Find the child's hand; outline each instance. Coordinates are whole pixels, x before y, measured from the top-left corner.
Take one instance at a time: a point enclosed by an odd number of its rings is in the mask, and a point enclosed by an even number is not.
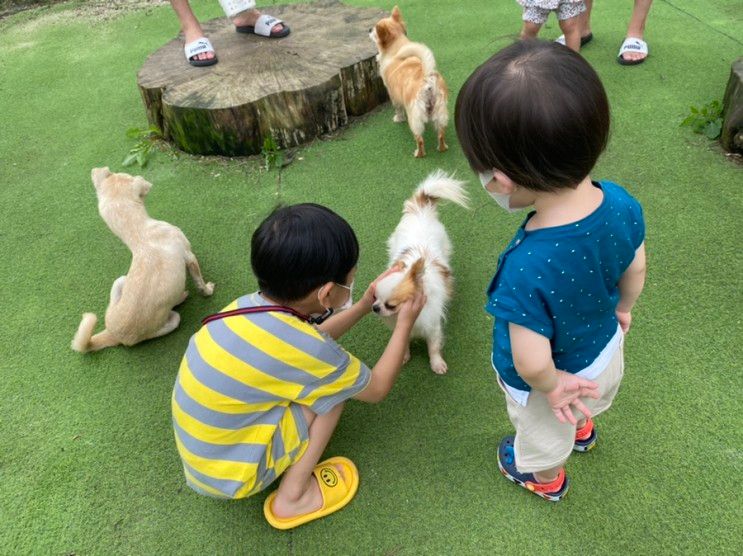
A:
[[[421,292],[419,292],[411,299],[401,304],[397,319],[397,326],[405,326],[408,330],[412,329],[414,324],[427,301],[427,297]]]
[[[632,318],[630,311],[625,312],[617,310],[616,309],[615,313],[620,326],[622,331],[626,335],[630,329]]]
[[[577,421],[571,409],[572,405],[589,419],[591,416],[591,412],[580,399],[582,397],[590,397],[595,399],[599,399],[598,384],[573,374],[563,371],[557,370],[557,383],[554,389],[546,394],[548,402],[558,420],[562,423],[568,422],[575,425]]]
[[[378,276],[369,286],[359,301],[363,306],[366,312],[371,312],[374,303],[376,299],[375,291],[377,283],[379,282],[390,274],[400,270],[399,265],[395,265],[388,269]]]

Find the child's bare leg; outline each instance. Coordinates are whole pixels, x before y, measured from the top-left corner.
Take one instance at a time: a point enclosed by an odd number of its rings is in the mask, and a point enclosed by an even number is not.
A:
[[[214,284],[211,282],[205,284],[198,261],[193,253],[189,251],[186,254],[186,262],[188,270],[193,280],[197,287],[203,295],[208,296],[212,295],[214,288]]]
[[[522,39],[538,38],[537,37],[542,25],[540,24],[529,21],[524,21],[520,36],[521,40]]]
[[[309,426],[309,444],[301,459],[288,468],[284,473],[272,506],[273,514],[280,518],[288,518],[313,512],[322,506],[322,496],[316,480],[312,473],[320,458],[336,427],[343,409],[343,404],[339,404],[326,414],[322,415],[317,415],[302,407]],[[342,469],[338,469],[342,476]]]
[[[576,52],[580,51],[581,34],[579,17],[577,16],[571,18],[559,21],[559,25],[564,35],[566,46]]]

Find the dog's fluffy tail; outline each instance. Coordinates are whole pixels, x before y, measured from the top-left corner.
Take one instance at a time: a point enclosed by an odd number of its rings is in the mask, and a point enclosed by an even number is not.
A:
[[[93,336],[93,331],[97,323],[97,318],[95,314],[91,313],[84,313],[78,329],[71,343],[71,348],[75,351],[82,353],[99,350],[107,347],[111,347],[119,344],[120,342],[105,330]]]
[[[436,64],[434,56],[431,50],[426,46],[420,43],[411,42],[401,47],[395,55],[396,58],[401,59],[406,59],[412,57],[417,57],[421,59],[425,75],[428,76],[436,71]]]
[[[417,207],[421,207],[430,204],[435,204],[441,199],[450,201],[464,208],[469,208],[469,197],[464,187],[465,182],[455,179],[452,174],[448,174],[442,170],[438,169],[430,174],[417,188],[412,198],[408,201]]]

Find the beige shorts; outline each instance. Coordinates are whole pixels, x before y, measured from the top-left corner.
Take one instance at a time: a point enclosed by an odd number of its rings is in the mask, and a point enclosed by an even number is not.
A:
[[[526,406],[519,405],[504,389],[509,417],[516,430],[514,445],[516,467],[519,472],[526,473],[541,471],[560,466],[565,462],[572,452],[577,427],[568,423],[560,423],[552,411],[544,394],[535,390],[531,391]],[[594,417],[607,410],[611,405],[616,395],[624,373],[623,339],[607,367],[594,381],[598,383],[600,395],[598,399],[586,398],[582,400],[589,409]],[[578,421],[585,416],[573,410]],[[498,379],[499,385],[504,388]]]

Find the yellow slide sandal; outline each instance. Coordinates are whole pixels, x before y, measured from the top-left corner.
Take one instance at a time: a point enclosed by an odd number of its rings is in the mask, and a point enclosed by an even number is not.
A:
[[[354,462],[344,457],[337,456],[328,459],[318,464],[313,471],[320,489],[323,501],[322,507],[313,512],[289,518],[280,518],[275,516],[272,509],[272,504],[278,491],[272,492],[266,499],[264,503],[264,514],[267,521],[275,528],[284,530],[293,528],[326,516],[339,510],[346,506],[357,493],[359,482],[359,474]],[[343,477],[338,471],[338,466],[343,470]]]

